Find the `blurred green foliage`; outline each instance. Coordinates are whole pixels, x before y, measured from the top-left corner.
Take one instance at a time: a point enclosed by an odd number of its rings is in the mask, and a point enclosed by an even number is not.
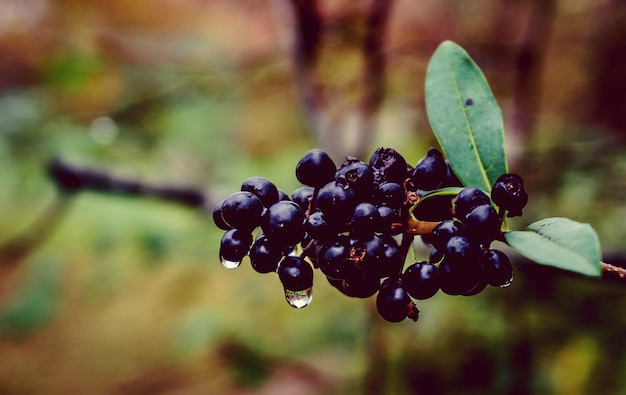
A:
[[[366,394],[376,379],[389,394],[626,394],[625,293],[623,285],[580,278],[517,260],[516,282],[507,290],[492,289],[468,299],[439,295],[418,305],[422,313],[418,323],[385,324],[374,314],[372,300],[353,300],[339,294],[317,275],[313,304],[300,311],[287,306],[277,276],[259,275],[246,262],[236,271],[223,270],[217,259],[220,236],[207,213],[154,200],[83,193],[72,201],[52,232],[22,256],[0,260],[0,393],[243,393]],[[44,169],[46,161],[57,155],[79,165],[146,182],[201,188],[216,202],[238,188],[244,179],[255,174],[270,178],[288,194],[299,186],[292,171],[303,152],[317,145],[302,115],[289,54],[290,25],[281,2],[243,1],[80,2],[63,0],[37,0],[2,4],[0,36],[0,244],[28,230],[57,197]],[[622,118],[605,103],[625,103],[620,59],[603,53],[622,54],[625,7],[620,3],[589,0],[557,4],[547,33],[528,22],[539,1],[502,2],[483,0],[476,2],[394,2],[387,44],[387,92],[372,145],[395,147],[413,164],[436,142],[425,120],[423,101],[424,66],[438,43],[449,38],[463,46],[483,69],[503,110],[510,169],[524,175],[531,198],[523,218],[509,222],[515,230],[546,216],[564,216],[593,224],[607,253],[623,256],[626,236],[626,153]],[[351,125],[360,92],[362,23],[369,1],[320,2],[328,25],[318,73],[340,133]],[[526,36],[534,31],[544,34],[529,105],[521,106],[518,55]],[[426,252],[417,243],[417,257]]]

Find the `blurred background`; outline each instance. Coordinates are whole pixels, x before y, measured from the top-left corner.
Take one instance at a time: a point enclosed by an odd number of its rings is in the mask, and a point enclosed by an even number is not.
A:
[[[420,1],[156,0],[142,1],[0,0],[0,393],[5,394],[461,394],[626,394],[626,289],[623,283],[588,279],[533,265],[511,253],[518,270],[514,284],[506,290],[488,289],[471,299],[440,294],[418,304],[422,315],[417,323],[386,324],[377,315],[373,300],[350,299],[336,292],[321,275],[316,277],[313,304],[299,311],[286,304],[277,276],[257,274],[246,261],[235,271],[221,267],[217,251],[222,234],[209,217],[214,204],[239,188],[243,180],[255,174],[269,178],[289,194],[299,186],[293,171],[298,159],[311,147],[327,148],[338,165],[347,154],[366,160],[377,146],[394,147],[413,165],[436,143],[424,113],[423,84],[427,62],[440,41],[451,39],[465,48],[484,72],[503,111],[509,169],[524,176],[531,197],[523,218],[510,222],[515,230],[544,217],[563,216],[594,225],[608,262],[624,262],[626,229],[626,3],[615,0]],[[85,192],[72,199],[60,199],[45,167],[54,156],[78,167],[102,170],[113,176],[158,185],[198,189],[208,196],[207,208],[194,208],[157,199]]]

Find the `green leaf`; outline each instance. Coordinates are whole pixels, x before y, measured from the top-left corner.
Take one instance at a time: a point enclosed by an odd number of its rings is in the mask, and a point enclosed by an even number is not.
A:
[[[601,255],[599,239],[594,229],[588,224],[581,223],[565,218],[548,218],[536,222],[530,225],[523,231],[506,232],[504,236],[507,243],[521,254],[540,264],[551,266],[589,276],[599,277],[601,273]]]
[[[427,114],[432,128],[452,168],[464,185],[477,187],[488,192],[499,176],[507,172],[507,165],[504,147],[504,138],[502,113],[481,70],[461,47],[450,41],[445,41],[436,50],[429,63],[426,76],[425,95]]]

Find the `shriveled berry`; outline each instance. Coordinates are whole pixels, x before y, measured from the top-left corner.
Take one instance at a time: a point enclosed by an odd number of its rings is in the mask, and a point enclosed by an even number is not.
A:
[[[509,174],[504,174],[497,179],[492,189],[491,194],[492,199],[496,205],[505,210],[507,210],[507,216],[512,217],[521,216],[523,209],[526,205],[528,200],[528,195],[524,188],[523,180],[519,175],[511,173]]]
[[[335,164],[328,154],[324,151],[320,149],[312,149],[303,156],[298,163],[295,170],[297,179],[303,184],[316,188],[320,188],[333,180],[337,169]]]
[[[402,184],[408,177],[407,170],[407,166],[406,159],[393,148],[384,148],[382,147],[375,150],[375,151],[370,158],[369,164],[375,170],[375,178],[378,183],[386,182],[390,182]]]
[[[355,193],[367,195],[371,192],[374,186],[374,171],[369,165],[361,161],[349,159],[348,163],[345,164],[340,167],[335,174],[335,181],[337,185],[345,189],[351,188]]]

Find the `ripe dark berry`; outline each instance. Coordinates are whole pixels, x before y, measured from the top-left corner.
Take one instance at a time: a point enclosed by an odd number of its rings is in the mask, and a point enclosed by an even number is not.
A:
[[[378,183],[386,182],[390,182],[402,184],[408,177],[406,160],[393,148],[382,148],[382,147],[375,150],[375,151],[370,158],[369,164],[375,170],[375,178]]]
[[[415,188],[422,190],[431,190],[436,189],[445,178],[448,170],[443,154],[435,148],[431,147],[428,151],[427,155],[419,161],[415,167],[411,176],[411,181]]]
[[[440,284],[440,289],[445,293],[449,295],[461,295],[469,292],[479,285],[482,272],[479,264],[475,263],[466,265],[450,262],[446,256],[443,261],[440,263],[438,273]]]
[[[320,189],[317,198],[317,208],[325,214],[327,221],[332,221],[339,224],[346,224],[350,219],[356,205],[356,199],[354,191],[350,188],[345,188],[339,185],[335,182],[330,182]]]
[[[362,270],[354,270],[343,281],[339,289],[344,294],[351,297],[362,298],[367,298],[374,295],[379,290],[380,284],[380,278]]]
[[[402,268],[404,264],[404,258],[399,249],[396,242],[393,238],[389,238],[390,240],[386,241],[385,239],[383,242],[384,252],[377,269],[378,277],[384,277],[393,276],[401,272]]]
[[[228,230],[231,228],[224,220],[222,216],[222,206],[223,202],[219,203],[214,209],[212,213],[212,218],[216,226],[220,229],[224,230]]]
[[[297,189],[293,192],[290,199],[301,207],[301,209],[306,213],[309,208],[310,200],[314,193],[314,188],[309,186],[305,186]]]
[[[466,230],[467,234],[482,243],[488,244],[497,236],[501,223],[496,210],[489,204],[484,204],[475,207],[468,212],[462,220]]]
[[[322,150],[318,149],[312,149],[305,154],[300,160],[296,166],[295,174],[298,180],[303,184],[316,188],[320,188],[335,178],[336,166],[328,154]]]
[[[230,229],[224,233],[220,243],[220,250],[219,252],[221,261],[228,267],[231,268],[237,267],[242,259],[248,252],[252,243],[252,236],[249,232],[237,229]]]
[[[345,279],[351,271],[354,271],[354,264],[349,260],[350,256],[350,247],[348,238],[344,236],[332,242],[325,244],[318,253],[318,264],[320,269],[328,278],[339,279]]]
[[[314,239],[324,241],[328,240],[332,240],[339,233],[339,229],[335,227],[333,223],[329,223],[325,218],[324,214],[320,211],[317,211],[308,216],[305,221],[305,230],[308,235]]]
[[[526,206],[528,199],[528,195],[524,188],[523,181],[519,175],[515,174],[504,174],[497,179],[491,191],[491,197],[495,204],[499,206],[500,208],[508,211],[508,217],[522,216],[522,209]]]
[[[223,219],[230,227],[247,230],[252,230],[258,226],[260,222],[263,209],[263,205],[261,201],[257,196],[250,192],[244,191],[233,193],[224,200],[222,204],[221,213]]]
[[[249,178],[243,182],[241,187],[241,191],[245,191],[250,192],[257,196],[261,201],[266,208],[279,201],[279,195],[277,187],[268,179],[261,177],[256,176]]]
[[[489,196],[481,190],[475,187],[466,187],[459,192],[453,201],[455,211],[455,215],[459,218],[464,218],[470,210],[477,206],[491,203]]]
[[[377,205],[381,206],[383,205],[388,206],[394,209],[400,209],[403,205],[406,200],[406,192],[403,186],[397,183],[388,182],[379,185],[374,191],[374,200]]]
[[[401,233],[402,229],[401,225],[398,229],[393,229],[394,224],[400,224],[400,216],[397,209],[395,210],[388,206],[379,206],[378,209],[380,217],[381,218],[377,232],[391,234],[396,234]]]
[[[249,256],[251,261],[251,265],[256,272],[263,273],[275,272],[282,257],[282,252],[280,248],[271,244],[270,240],[263,235],[254,242],[249,252]]]
[[[438,267],[431,263],[423,261],[421,262],[417,262],[407,267],[402,276],[402,282],[404,287],[411,297],[418,299],[427,299],[435,295],[440,288],[438,274]]]
[[[285,256],[278,266],[278,272],[279,278],[284,287],[289,290],[296,291],[304,290],[313,286],[313,270],[309,263],[308,263],[302,258],[295,256]]]
[[[481,257],[482,251],[479,245],[474,242],[469,238],[465,236],[460,236],[456,235],[451,237],[447,242],[444,254],[444,261],[454,264],[467,265],[477,263]]]
[[[370,235],[380,228],[381,222],[381,217],[377,207],[374,204],[366,202],[362,202],[355,207],[350,226],[352,236],[353,235],[359,236]]]
[[[445,250],[446,245],[451,237],[457,235],[462,235],[464,230],[464,224],[457,220],[448,219],[441,222],[434,227],[430,235],[427,239],[436,249],[441,250]]]
[[[481,264],[483,268],[486,281],[490,286],[507,287],[513,282],[513,268],[507,255],[500,250],[490,249],[484,255],[481,260]]]
[[[305,215],[302,209],[296,203],[289,201],[279,201],[267,209],[262,219],[261,228],[265,236],[269,238],[271,242],[282,247],[294,246],[302,240],[305,234],[304,227]]]
[[[376,300],[377,309],[382,318],[390,322],[399,322],[408,317],[415,321],[419,318],[419,311],[402,285],[402,281],[398,278],[390,277],[382,281]]]

